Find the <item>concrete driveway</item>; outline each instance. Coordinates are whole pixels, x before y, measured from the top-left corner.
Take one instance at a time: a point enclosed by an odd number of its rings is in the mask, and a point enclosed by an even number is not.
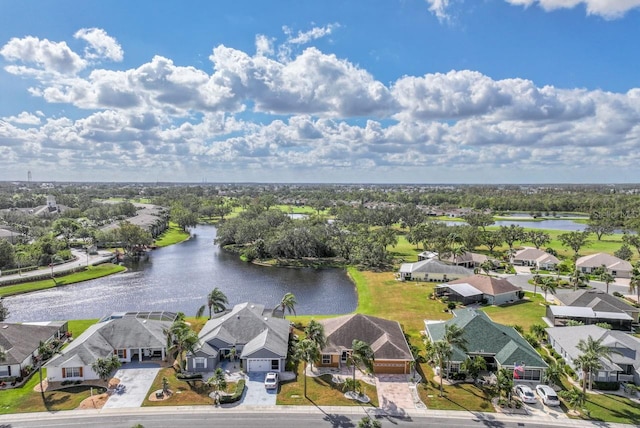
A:
[[[277,390],[267,390],[264,385],[264,381],[266,373],[248,373],[246,380],[246,387],[244,395],[240,405],[255,406],[275,406],[276,404]]]
[[[139,364],[129,363],[118,370],[113,377],[120,379],[120,384],[125,385],[126,389],[122,394],[115,393],[111,395],[105,404],[103,408],[131,408],[140,407],[149,392],[149,390],[160,369],[159,365],[151,364]]]

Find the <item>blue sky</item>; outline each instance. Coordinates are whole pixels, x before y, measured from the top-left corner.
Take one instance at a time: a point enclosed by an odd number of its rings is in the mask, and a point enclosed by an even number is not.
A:
[[[640,182],[640,57],[636,43],[640,40],[640,0],[433,0],[176,2],[178,1],[36,1],[0,2],[0,180],[26,180],[28,170],[37,181],[318,182],[425,183],[595,183]]]

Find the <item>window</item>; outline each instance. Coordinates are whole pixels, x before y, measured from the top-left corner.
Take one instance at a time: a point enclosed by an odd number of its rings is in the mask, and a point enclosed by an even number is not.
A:
[[[341,362],[346,363],[346,362],[348,359],[349,352],[347,351],[343,351],[341,355]]]
[[[194,359],[195,369],[206,369],[206,358],[202,357],[197,357]]]
[[[118,349],[116,350],[115,351],[116,356],[117,355],[119,359],[126,359],[127,357],[127,350],[125,349]]]
[[[280,360],[276,359],[272,360],[271,361],[271,369],[274,370],[279,371],[280,365]]]
[[[70,367],[68,368],[63,368],[63,377],[65,378],[82,377],[82,368],[80,367]]]
[[[329,354],[322,354],[322,364],[330,364],[331,362],[331,355]]]

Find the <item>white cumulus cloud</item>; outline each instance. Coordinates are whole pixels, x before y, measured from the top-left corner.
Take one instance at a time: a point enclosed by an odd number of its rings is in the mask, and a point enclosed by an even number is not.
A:
[[[74,34],[74,38],[85,40],[89,45],[85,50],[85,58],[90,59],[108,59],[117,62],[123,61],[123,51],[121,47],[115,39],[107,34],[105,30],[97,28],[85,28],[78,31]]]
[[[545,10],[550,11],[563,8],[573,8],[579,5],[584,5],[588,15],[598,15],[608,19],[614,19],[622,17],[626,13],[631,10],[640,7],[640,0],[504,0],[513,5],[521,5],[527,7],[536,4]]]
[[[86,67],[86,61],[81,58],[78,54],[71,50],[65,42],[52,42],[46,39],[41,39],[32,36],[28,36],[23,38],[13,38],[0,49],[0,53],[7,61],[14,62],[21,62],[25,64],[34,64],[42,68],[44,71],[65,74],[74,74]],[[23,70],[18,68],[14,68],[10,70],[18,71]]]

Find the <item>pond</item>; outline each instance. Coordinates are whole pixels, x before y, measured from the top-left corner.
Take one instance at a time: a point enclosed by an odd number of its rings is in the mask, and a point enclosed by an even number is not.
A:
[[[152,251],[147,260],[140,262],[138,267],[127,272],[68,286],[6,298],[4,303],[10,310],[9,322],[99,318],[113,312],[158,310],[181,311],[188,315],[194,315],[198,308],[206,302],[206,295],[215,287],[220,288],[228,298],[230,305],[249,301],[262,304],[269,308],[275,307],[285,293],[292,292],[297,298],[296,312],[301,315],[322,314],[344,314],[354,311],[358,303],[355,287],[343,269],[282,268],[264,267],[242,262],[237,255],[227,253],[212,243],[217,230],[214,226],[199,226],[193,229],[193,237],[186,242]]]

